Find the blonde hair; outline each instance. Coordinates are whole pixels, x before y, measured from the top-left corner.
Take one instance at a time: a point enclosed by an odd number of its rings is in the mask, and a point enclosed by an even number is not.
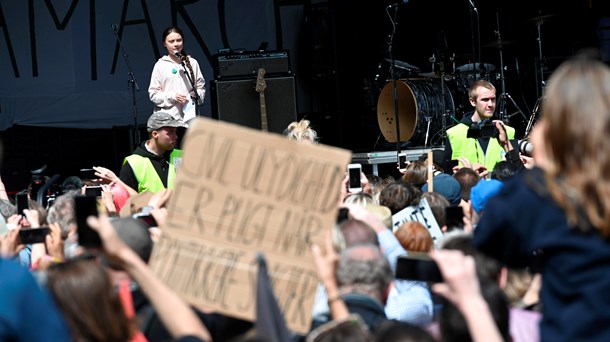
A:
[[[529,273],[528,269],[509,269],[507,274],[507,278],[506,285],[503,290],[511,306],[515,306],[524,296],[529,288],[531,284],[533,279],[533,275]]]
[[[312,143],[317,143],[318,139],[317,132],[310,127],[310,120],[301,119],[303,120],[293,122],[287,127],[284,133],[289,140],[300,141],[308,141]]]
[[[349,204],[354,204],[359,205],[365,207],[370,204],[375,203],[375,202],[374,198],[370,195],[366,193],[362,192],[358,193],[353,193],[349,195],[345,198],[343,202]]]

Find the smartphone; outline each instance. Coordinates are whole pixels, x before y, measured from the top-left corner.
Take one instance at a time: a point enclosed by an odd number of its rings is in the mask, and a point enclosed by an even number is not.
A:
[[[436,263],[428,256],[424,254],[411,253],[409,256],[399,256],[397,259],[395,279],[402,279],[435,283],[443,282],[442,275]]]
[[[348,167],[348,174],[349,178],[348,185],[348,190],[349,192],[354,193],[361,192],[362,190],[361,176],[362,168],[360,164],[349,164]]]
[[[87,248],[92,247],[101,247],[101,241],[98,233],[89,226],[87,222],[87,217],[92,216],[98,216],[98,202],[96,197],[84,195],[85,196],[75,196],[75,209],[77,225],[78,241],[79,245]]]
[[[150,226],[148,227],[156,227],[159,225],[158,224],[152,215],[148,214],[143,214],[139,213],[141,214],[134,214],[132,217],[143,221],[144,222]]]
[[[87,169],[80,169],[80,177],[81,179],[92,180],[99,178],[95,176],[95,170],[91,168]]]
[[[41,228],[23,229],[19,231],[19,239],[21,244],[27,244],[44,243],[46,235],[50,233],[49,227],[39,227]]]
[[[100,186],[86,186],[85,191],[85,195],[88,196],[101,197],[102,195],[102,187]]]
[[[464,213],[463,208],[458,206],[452,206],[445,208],[446,222],[447,228],[456,228],[463,229],[464,223],[463,224]]]
[[[406,167],[407,157],[405,152],[401,152],[398,156],[398,162],[399,170],[400,172],[404,172],[406,171]]]
[[[21,192],[16,195],[16,204],[18,216],[19,215],[23,217],[24,215],[24,209],[29,209],[29,197],[27,193],[28,192]]]

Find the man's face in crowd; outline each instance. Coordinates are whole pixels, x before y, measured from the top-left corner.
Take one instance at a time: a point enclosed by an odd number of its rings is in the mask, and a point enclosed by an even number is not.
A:
[[[163,127],[160,129],[153,132],[157,133],[153,136],[155,140],[158,147],[166,151],[174,149],[177,140],[176,127]]]
[[[476,89],[477,96],[476,100],[470,99],[471,105],[475,107],[475,110],[480,120],[487,119],[492,117],[494,113],[496,105],[496,92],[481,86]]]

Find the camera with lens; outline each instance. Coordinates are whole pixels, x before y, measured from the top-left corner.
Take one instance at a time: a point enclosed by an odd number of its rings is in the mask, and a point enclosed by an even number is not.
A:
[[[496,138],[499,136],[499,132],[495,125],[492,121],[485,121],[481,123],[473,123],[467,132],[467,138]]]
[[[530,141],[526,140],[519,140],[518,143],[519,148],[519,152],[523,155],[530,157],[532,156],[533,149],[533,145]]]

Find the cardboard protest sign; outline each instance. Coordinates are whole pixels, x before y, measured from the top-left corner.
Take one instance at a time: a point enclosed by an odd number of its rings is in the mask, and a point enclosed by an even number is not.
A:
[[[269,272],[276,295],[290,329],[302,333],[308,332],[315,291],[318,281],[310,252],[310,241],[323,241],[323,232],[335,224],[340,184],[351,156],[350,151],[324,146],[293,142],[280,135],[265,133],[231,124],[201,118],[197,118],[188,130],[184,142],[183,157],[169,204],[167,222],[160,240],[155,246],[151,261],[152,268],[167,284],[192,304],[244,319],[254,320],[256,283],[256,253],[262,251],[267,259]]]
[[[394,233],[404,222],[415,221],[422,223],[428,230],[436,248],[443,238],[443,234],[431,210],[429,205],[425,199],[421,199],[419,204],[407,207],[398,212],[392,216],[393,228]]]

